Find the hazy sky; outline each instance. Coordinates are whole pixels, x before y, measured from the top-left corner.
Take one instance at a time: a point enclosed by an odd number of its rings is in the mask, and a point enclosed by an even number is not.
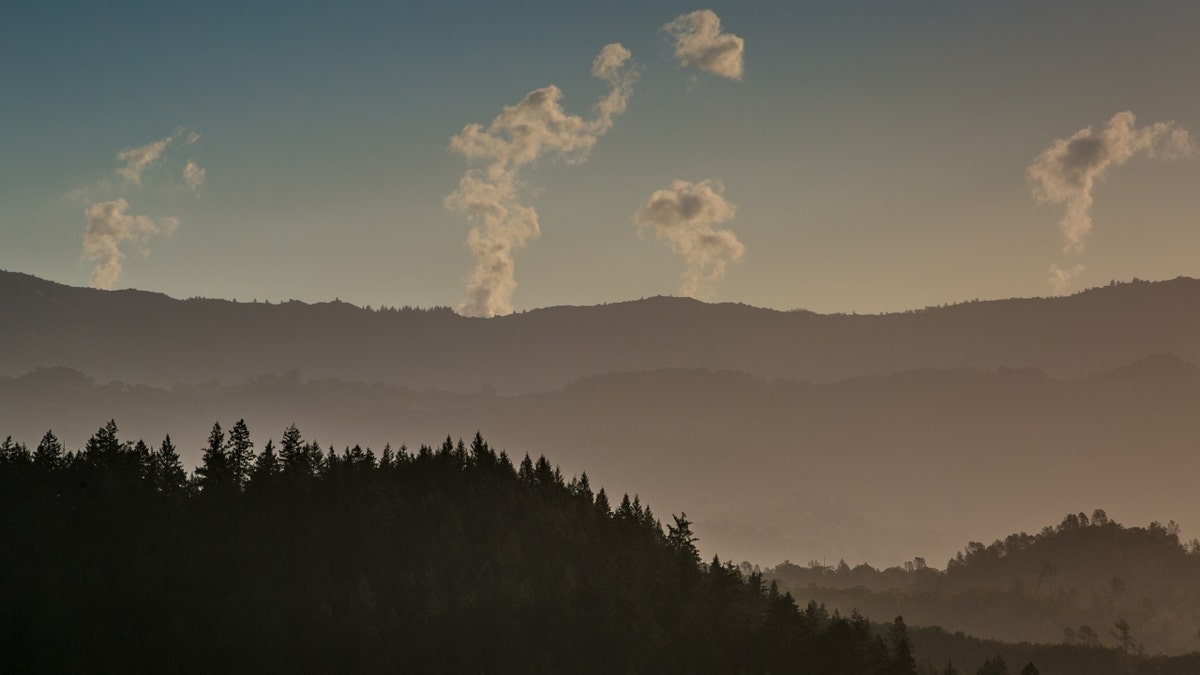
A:
[[[530,93],[553,84],[592,142],[582,153],[559,136],[528,163],[505,165],[515,175],[516,203],[536,209],[541,232],[512,251],[515,309],[615,301],[675,292],[692,280],[713,299],[823,311],[882,311],[967,299],[1049,294],[1052,264],[1061,271],[1067,291],[1118,279],[1200,276],[1200,160],[1160,148],[1152,129],[1200,132],[1200,2],[873,3],[749,2],[265,3],[4,3],[0,15],[0,267],[75,285],[98,281],[189,296],[460,307],[477,260],[466,244],[473,220],[445,203],[470,168],[484,175],[497,155],[464,153],[450,144],[471,123],[487,126]],[[742,63],[681,67],[668,22],[702,8],[714,10],[724,31],[745,40]],[[637,77],[608,127],[596,103],[619,86],[593,74],[593,60],[612,42],[630,50]],[[649,219],[652,204],[683,204],[700,191],[722,202],[712,219]],[[1080,249],[1059,221],[1090,198]],[[1065,171],[1035,185],[1028,172],[1039,156]],[[1052,144],[1091,126],[1080,142],[1055,156]],[[1136,114],[1134,126],[1114,124],[1123,110]],[[720,245],[707,259],[695,247]]]

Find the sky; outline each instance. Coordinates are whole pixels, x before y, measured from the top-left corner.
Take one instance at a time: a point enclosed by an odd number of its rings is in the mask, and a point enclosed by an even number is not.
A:
[[[708,300],[825,312],[890,312],[964,300],[1067,293],[1114,279],[1200,276],[1200,87],[1199,4],[1190,2],[763,2],[459,3],[72,3],[48,1],[0,5],[0,267],[68,284],[153,290],[179,297],[350,302],[373,306],[447,306],[482,315],[682,293]],[[517,137],[546,122],[549,134]],[[704,61],[713,43],[725,61]]]

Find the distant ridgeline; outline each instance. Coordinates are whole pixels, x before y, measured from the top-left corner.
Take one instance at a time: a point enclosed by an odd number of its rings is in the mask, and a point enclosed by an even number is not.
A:
[[[217,380],[232,384],[266,372],[281,373],[297,367],[310,377],[379,382],[424,389],[476,391],[487,382],[506,395],[559,388],[573,380],[593,374],[675,367],[741,371],[762,377],[830,381],[923,368],[1034,366],[1054,377],[1076,377],[1114,368],[1155,353],[1174,353],[1191,362],[1200,362],[1200,281],[1193,279],[1115,284],[1064,297],[977,301],[901,313],[857,315],[770,310],[732,303],[708,304],[687,298],[658,297],[586,307],[552,307],[487,319],[462,317],[447,309],[368,309],[341,302],[242,302],[197,298],[178,300],[159,293],[134,290],[104,291],[66,286],[24,274],[0,271],[0,375],[19,375],[40,366],[67,366],[101,379],[166,386]]]
[[[1153,522],[1147,527],[1123,527],[1098,508],[1091,514],[1068,514],[1057,527],[1045,527],[1038,535],[1014,534],[988,545],[973,541],[946,565],[944,572],[927,566],[921,557],[901,567],[878,570],[867,565],[826,567],[813,562],[805,567],[786,562],[766,571],[765,578],[836,608],[850,606],[875,615],[904,614],[912,625],[940,626],[1014,642],[1027,641],[1085,646],[1111,645],[1130,654],[1195,652],[1200,646],[1200,541],[1180,542],[1178,525]]]
[[[544,457],[514,464],[477,435],[469,446],[460,442],[375,455],[356,446],[339,454],[304,441],[295,426],[256,453],[244,422],[226,432],[214,425],[200,467],[189,477],[169,436],[156,448],[120,440],[113,422],[93,435],[80,452],[66,452],[51,432],[34,449],[6,440],[0,451],[0,672],[228,672],[232,671],[618,673],[808,673],[909,674],[918,672],[902,619],[882,627],[811,604],[804,610],[757,574],[745,575],[729,563],[701,563],[686,516],[675,517],[665,530],[647,507],[625,496],[613,510],[603,488],[594,494],[585,475],[567,481]]]

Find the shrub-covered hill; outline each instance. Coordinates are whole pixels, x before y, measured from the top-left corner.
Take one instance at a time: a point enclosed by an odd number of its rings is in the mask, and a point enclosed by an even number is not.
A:
[[[1118,646],[1117,623],[1127,623],[1132,649],[1149,653],[1186,653],[1200,646],[1200,541],[1181,542],[1177,524],[1126,527],[1110,519],[1102,509],[1091,514],[1069,514],[1056,527],[1047,527],[1037,534],[1016,533],[987,545],[974,541],[947,563],[945,571],[926,567],[920,558],[904,568],[877,570],[868,566],[804,567],[786,563],[769,570],[766,576],[805,598],[814,598],[835,608],[851,606],[874,615],[903,614],[913,625],[940,626],[978,636],[1011,641]]]
[[[664,529],[648,507],[626,497],[613,509],[603,489],[594,494],[585,475],[568,481],[543,458],[513,463],[477,436],[473,442],[374,453],[356,447],[339,453],[303,441],[295,426],[256,451],[240,421],[227,434],[215,425],[201,464],[189,479],[168,436],[157,448],[119,440],[115,423],[98,431],[79,452],[66,452],[49,432],[34,449],[6,440],[0,450],[0,671],[125,672],[228,671],[620,673],[914,673],[915,667],[901,620],[882,635],[863,616],[830,614],[816,604],[803,609],[756,574],[745,575],[727,562],[701,563],[683,515]]]

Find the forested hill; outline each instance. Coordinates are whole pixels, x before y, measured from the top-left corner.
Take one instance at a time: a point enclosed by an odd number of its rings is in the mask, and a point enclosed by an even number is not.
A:
[[[19,273],[0,272],[0,374],[20,374],[40,366],[69,366],[106,380],[163,384],[219,380],[236,383],[254,375],[300,368],[305,375],[471,391],[490,383],[506,394],[551,389],[588,374],[673,367],[696,367],[742,371],[760,376],[825,381],[925,367],[1038,367],[1053,376],[1075,376],[1110,369],[1157,352],[1169,352],[1200,362],[1200,282],[1193,279],[1117,284],[1067,297],[978,302],[886,315],[820,315],[803,311],[783,312],[733,304],[706,304],[688,299],[659,297],[592,307],[555,307],[490,319],[464,318],[447,309],[363,309],[342,302],[273,304],[200,299],[176,300],[157,293],[72,288]]]
[[[8,442],[0,445],[0,672],[811,673],[916,675],[903,621],[894,621],[884,636],[862,616],[834,616],[814,604],[801,610],[791,598],[729,564],[700,562],[686,517],[672,517],[666,529],[637,497],[610,501],[603,489],[593,492],[585,474],[567,481],[544,457],[515,464],[477,436],[469,446],[448,440],[437,449],[325,452],[291,427],[276,446],[253,447],[244,423],[213,427],[203,462],[189,480],[169,437],[156,447],[120,441],[115,423],[97,431],[82,451],[66,453],[50,433],[34,449]]]
[[[165,433],[202,440],[213,420],[243,417],[262,442],[302,419],[308,434],[340,449],[358,442],[379,451],[387,442],[484,432],[500,446],[552,452],[563,466],[644,495],[665,510],[689,510],[703,539],[702,550],[760,563],[828,558],[891,565],[922,555],[938,566],[973,538],[989,541],[1017,529],[1036,531],[1068,510],[1100,504],[1130,523],[1175,518],[1195,537],[1200,503],[1193,477],[1199,473],[1200,381],[1194,365],[1166,354],[1089,377],[1061,380],[1032,369],[917,371],[824,384],[767,380],[737,373],[696,370],[664,370],[591,376],[561,390],[516,396],[477,391],[459,394],[336,380],[306,379],[294,373],[219,386],[199,385],[161,388],[97,381],[75,370],[43,369],[0,380],[0,430],[31,445],[51,427],[69,448],[80,448],[97,427],[114,417],[130,435],[160,439]],[[201,443],[181,444],[185,464],[199,463]]]
[[[786,563],[767,571],[767,577],[836,608],[854,607],[872,614],[901,613],[914,625],[933,625],[1012,642],[1034,642],[1108,646],[1134,652],[1179,654],[1196,651],[1200,644],[1200,541],[1181,542],[1179,525],[1154,522],[1145,527],[1126,527],[1110,519],[1102,509],[1091,513],[1068,514],[1058,525],[1033,534],[1017,533],[987,545],[973,541],[941,570],[926,566],[922,558],[902,567],[878,570],[866,565],[802,566]]]
[[[32,447],[5,441],[0,447],[0,672],[232,672],[777,673],[865,675],[1129,674],[1194,675],[1198,655],[1164,658],[1080,642],[1056,646],[988,642],[940,630],[910,630],[901,618],[874,624],[857,613],[837,613],[780,591],[759,573],[719,561],[701,562],[686,516],[670,516],[666,528],[639,498],[611,499],[582,475],[568,480],[544,457],[513,462],[478,436],[469,444],[447,440],[437,448],[324,451],[291,426],[278,443],[255,447],[240,420],[227,430],[213,426],[203,461],[189,477],[169,436],[153,446],[121,440],[115,423],[98,430],[79,452],[66,452],[51,433]],[[983,566],[990,553],[973,551],[960,563],[963,571]]]

